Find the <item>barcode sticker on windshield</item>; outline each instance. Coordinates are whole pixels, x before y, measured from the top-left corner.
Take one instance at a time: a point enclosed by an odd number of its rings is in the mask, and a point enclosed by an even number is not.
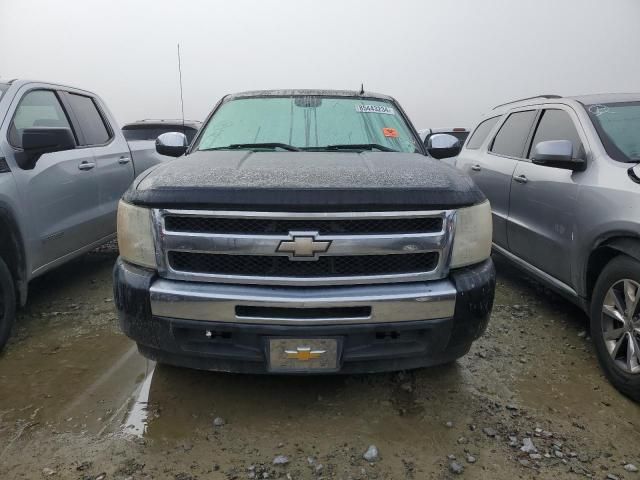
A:
[[[377,113],[384,114],[395,115],[394,109],[390,107],[382,105],[365,105],[361,104],[355,106],[357,112],[364,113]]]

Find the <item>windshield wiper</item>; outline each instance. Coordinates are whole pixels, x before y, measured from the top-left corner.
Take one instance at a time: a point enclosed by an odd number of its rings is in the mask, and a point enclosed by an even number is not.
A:
[[[314,147],[306,148],[305,150],[335,151],[344,150],[377,150],[385,152],[397,152],[397,150],[378,144],[343,144],[329,145],[322,147]]]
[[[274,149],[279,148],[289,151],[301,151],[300,149],[291,145],[283,143],[273,143],[252,143],[232,144],[227,146],[204,149],[202,149],[203,151],[212,150],[227,150],[260,148],[270,148]]]

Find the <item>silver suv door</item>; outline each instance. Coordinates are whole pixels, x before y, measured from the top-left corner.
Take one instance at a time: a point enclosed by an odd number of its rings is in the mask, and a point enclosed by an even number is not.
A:
[[[493,242],[502,248],[507,248],[507,221],[509,210],[509,198],[512,176],[518,162],[524,155],[525,146],[536,114],[535,110],[526,110],[511,113],[499,128],[498,133],[487,143],[487,147],[472,153],[468,152],[469,145],[473,146],[473,137],[467,142],[467,146],[458,161],[458,167],[466,171],[491,202],[493,225]],[[479,124],[477,131],[483,125]]]
[[[116,134],[117,126],[111,125],[104,106],[97,97],[69,91],[64,93],[63,100],[74,116],[82,135],[80,141],[82,145],[92,150],[95,159],[98,202],[100,206],[100,214],[96,225],[98,237],[102,238],[112,235],[116,230],[116,216],[118,201],[134,179],[133,165],[128,145],[122,134]]]
[[[22,151],[22,132],[28,127],[61,127],[71,129],[77,141],[77,131],[73,127],[68,113],[60,102],[59,93],[51,89],[35,88],[18,95],[15,110],[8,113],[12,118],[3,137],[3,151],[10,155],[17,166],[13,172],[21,196],[22,212],[27,219],[28,238],[32,272],[36,273],[51,263],[85,246],[95,240],[95,222],[99,209],[97,184],[95,180],[95,161],[91,149],[76,148],[42,155],[34,165],[25,165],[21,159]]]
[[[519,162],[514,173],[510,199],[510,208],[508,226],[508,241],[510,251],[522,259],[564,283],[570,284],[571,273],[570,262],[575,236],[575,218],[579,188],[578,181],[584,173],[534,164],[529,159]],[[574,158],[585,158],[582,138],[586,138],[576,121],[575,113],[569,107],[559,106],[542,111],[529,151],[528,158],[538,142],[553,140],[570,140],[573,144]]]

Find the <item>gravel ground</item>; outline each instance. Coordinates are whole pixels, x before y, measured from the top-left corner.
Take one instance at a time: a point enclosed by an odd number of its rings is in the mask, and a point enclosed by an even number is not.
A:
[[[322,377],[262,377],[209,373],[155,365],[139,356],[133,344],[119,332],[112,300],[111,269],[117,254],[112,244],[33,282],[29,305],[20,313],[16,333],[0,360],[0,479],[132,480],[137,479],[331,479],[554,478],[639,479],[640,458],[640,407],[617,393],[601,375],[586,328],[586,316],[572,306],[496,258],[499,275],[496,305],[487,333],[464,358],[449,366],[392,374]]]

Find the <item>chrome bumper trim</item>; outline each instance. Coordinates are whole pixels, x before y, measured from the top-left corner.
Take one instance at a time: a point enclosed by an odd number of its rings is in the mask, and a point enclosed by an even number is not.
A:
[[[385,285],[328,287],[311,289],[303,289],[282,287],[274,288],[259,286],[243,286],[220,284],[184,282],[159,279],[151,286],[150,293],[152,314],[158,316],[192,320],[226,322],[247,324],[311,325],[378,323],[426,320],[453,317],[455,308],[456,290],[451,281],[445,280],[428,282]],[[316,308],[371,307],[371,316],[364,318],[294,318],[240,317],[236,315],[236,306],[248,306],[290,308]]]

